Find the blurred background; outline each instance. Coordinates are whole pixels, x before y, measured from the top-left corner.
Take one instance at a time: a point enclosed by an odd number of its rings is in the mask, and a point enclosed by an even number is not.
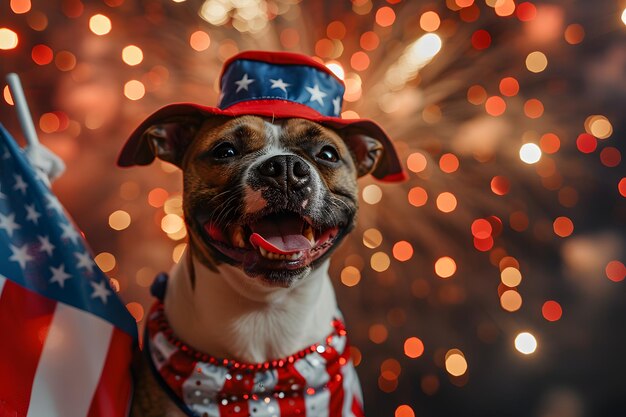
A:
[[[0,73],[19,72],[42,142],[62,157],[69,167],[53,188],[88,240],[100,265],[141,327],[151,300],[148,287],[156,273],[169,270],[184,252],[186,235],[181,207],[181,174],[176,168],[160,161],[143,168],[119,169],[114,160],[129,133],[150,113],[169,102],[188,101],[211,105],[217,103],[219,73],[224,60],[241,50],[261,49],[303,52],[320,60],[346,81],[343,118],[366,117],[376,119],[394,139],[411,178],[402,185],[387,185],[363,178],[359,226],[335,256],[330,270],[350,332],[369,416],[506,416],[569,417],[626,415],[626,337],[625,266],[626,180],[622,157],[626,127],[626,1],[383,0],[1,0],[0,5]],[[22,138],[7,87],[0,80],[0,122],[17,138]]]

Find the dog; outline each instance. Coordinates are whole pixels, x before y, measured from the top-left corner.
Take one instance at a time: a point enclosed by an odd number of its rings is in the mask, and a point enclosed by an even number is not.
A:
[[[354,227],[358,206],[357,178],[370,174],[381,180],[398,181],[405,175],[391,142],[381,128],[369,120],[346,120],[338,117],[344,84],[327,68],[307,56],[289,53],[250,51],[239,54],[225,63],[221,78],[222,94],[218,108],[189,104],[173,104],[154,113],[133,133],[119,157],[120,166],[145,165],[157,158],[174,164],[183,171],[183,208],[189,239],[188,251],[168,275],[160,274],[152,288],[158,299],[148,316],[143,351],[137,362],[135,391],[131,413],[132,417],[181,416],[242,416],[363,417],[363,401],[358,379],[350,358],[346,332],[328,272],[330,256]]]

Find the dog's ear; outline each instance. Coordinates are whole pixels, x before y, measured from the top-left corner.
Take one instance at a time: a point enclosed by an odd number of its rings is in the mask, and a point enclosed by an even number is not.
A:
[[[118,161],[119,166],[148,165],[156,158],[169,162],[181,168],[183,157],[188,146],[193,140],[203,122],[203,117],[195,116],[178,116],[160,119],[141,126],[132,134],[131,138],[123,148]]]
[[[357,177],[361,177],[371,173],[375,177],[380,179],[386,176],[388,170],[385,166],[385,160],[384,156],[385,150],[383,144],[379,141],[363,133],[357,131],[347,132],[342,137],[350,150],[355,162],[357,170]]]
[[[182,118],[170,119],[150,126],[143,132],[141,140],[147,146],[153,157],[157,157],[162,160],[169,162],[179,167],[181,167],[184,154],[188,146],[192,141],[199,129],[201,122],[198,118],[186,117]]]

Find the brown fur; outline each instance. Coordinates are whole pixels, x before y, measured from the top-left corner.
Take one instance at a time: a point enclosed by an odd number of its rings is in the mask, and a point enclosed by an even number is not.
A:
[[[226,188],[232,185],[243,167],[252,162],[259,151],[266,146],[266,136],[264,119],[256,116],[242,116],[235,118],[211,117],[204,121],[192,140],[187,144],[186,149],[172,149],[172,145],[165,146],[158,142],[164,138],[154,137],[153,150],[161,159],[167,160],[179,166],[183,171],[184,188],[183,193],[184,210],[189,236],[190,251],[185,262],[189,262],[192,282],[195,278],[191,260],[191,255],[216,272],[219,263],[204,242],[193,219],[193,210],[204,206],[213,207],[215,198]],[[375,163],[363,168],[363,162],[358,160],[360,149],[352,146],[348,147],[349,140],[331,129],[303,119],[289,119],[283,122],[283,135],[281,145],[317,167],[326,186],[335,194],[347,196],[357,204],[357,174],[364,175],[375,168]],[[137,355],[135,362],[135,390],[131,413],[131,417],[183,417],[184,415],[167,396],[153,376],[144,353]],[[243,156],[240,163],[226,165],[210,164],[202,157],[214,147],[217,141],[227,140],[236,143]],[[338,151],[343,164],[337,168],[330,168],[316,163],[311,156],[311,149],[326,144],[333,145]]]

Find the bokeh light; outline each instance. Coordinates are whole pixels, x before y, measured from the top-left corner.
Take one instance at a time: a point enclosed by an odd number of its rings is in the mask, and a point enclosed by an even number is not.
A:
[[[382,190],[379,186],[374,184],[370,184],[363,188],[362,195],[363,199],[366,203],[374,205],[380,202],[383,196]]]
[[[108,252],[102,252],[95,256],[94,261],[103,272],[109,272],[114,269],[116,265],[116,261],[115,256]]]
[[[131,66],[139,65],[143,60],[143,51],[138,46],[134,45],[129,45],[124,47],[122,51],[122,58],[125,63]]]
[[[542,307],[542,315],[547,321],[552,322],[559,321],[562,316],[562,309],[561,305],[557,302],[553,300],[549,300],[544,303]]]
[[[456,263],[451,257],[445,256],[438,259],[435,263],[435,272],[439,277],[444,278],[449,278],[455,274],[457,268]]]
[[[520,159],[524,162],[528,164],[533,164],[538,163],[541,158],[542,154],[541,150],[539,146],[533,143],[527,143],[522,145],[519,152]]]
[[[102,36],[107,34],[111,31],[112,27],[111,20],[106,16],[101,14],[97,14],[90,17],[89,22],[89,27],[92,32],[97,35]]]
[[[410,337],[405,340],[404,347],[404,351],[406,356],[414,359],[420,357],[424,352],[424,345],[422,341],[417,337]]]
[[[522,332],[517,335],[514,343],[517,350],[522,354],[529,355],[535,352],[537,348],[537,341],[535,337],[531,333],[527,332]]]
[[[608,279],[614,282],[620,282],[624,280],[626,276],[626,267],[623,262],[617,260],[613,260],[608,263],[605,269],[605,272]]]
[[[526,59],[526,66],[528,70],[534,73],[538,73],[544,71],[548,65],[548,61],[546,55],[542,52],[538,51],[534,51],[529,54]]]
[[[4,27],[0,27],[0,50],[8,50],[16,48],[18,44],[18,37],[17,33],[10,29]]]
[[[457,377],[465,374],[468,369],[468,365],[466,360],[463,354],[460,350],[456,349],[450,349],[446,355],[445,364],[446,371],[451,375]]]
[[[209,34],[201,30],[193,32],[190,36],[189,42],[191,47],[196,51],[200,52],[204,51],[209,48],[210,44],[210,38]]]
[[[117,210],[109,215],[109,226],[113,229],[119,231],[123,230],[129,227],[131,223],[131,218],[128,212],[121,210]]]
[[[128,99],[133,100],[138,100],[145,96],[145,86],[141,81],[137,80],[129,80],[124,86],[124,94]]]
[[[520,309],[522,305],[522,297],[517,291],[513,290],[507,290],[501,295],[500,299],[501,307],[505,310],[509,312],[514,312]]]

